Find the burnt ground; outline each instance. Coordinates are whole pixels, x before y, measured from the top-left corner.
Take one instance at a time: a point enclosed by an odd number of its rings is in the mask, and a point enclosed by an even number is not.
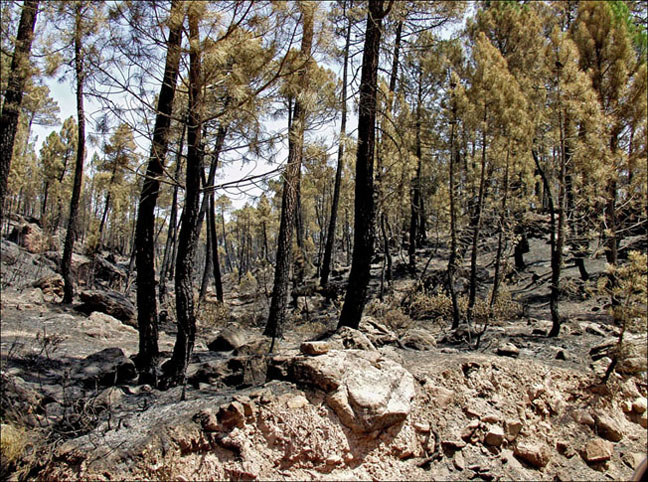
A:
[[[619,332],[607,311],[607,299],[595,292],[596,279],[605,272],[604,258],[593,256],[586,262],[592,278],[588,283],[579,282],[577,269],[568,261],[563,274],[565,289],[560,308],[565,320],[560,338],[550,339],[545,336],[551,326],[548,303],[549,256],[547,239],[531,239],[527,270],[511,277],[507,286],[516,305],[516,316],[491,322],[477,349],[450,336],[447,318],[436,316],[412,321],[402,303],[417,283],[408,276],[397,276],[381,300],[373,299],[365,312],[401,338],[419,328],[436,338],[436,345],[419,351],[391,343],[378,349],[412,373],[417,381],[417,394],[406,422],[378,433],[356,435],[343,426],[316,389],[283,381],[267,381],[262,373],[246,376],[236,384],[202,382],[164,391],[126,381],[116,387],[92,386],[74,377],[84,358],[105,348],[121,348],[127,357],[137,353],[137,331],[113,318],[82,314],[70,306],[61,306],[57,295],[30,286],[36,278],[54,273],[50,264],[3,241],[2,331],[1,338],[3,401],[2,423],[20,428],[23,458],[8,468],[23,476],[53,478],[258,479],[403,480],[608,480],[627,480],[646,451],[646,423],[626,405],[646,397],[646,367],[633,374],[616,372],[606,384],[599,383],[609,359],[593,360],[589,352],[595,346],[614,341]],[[231,359],[235,354],[210,352],[206,346],[225,325],[238,327],[252,340],[258,338],[269,304],[260,281],[239,293],[234,280],[227,279],[227,309],[218,308],[209,297],[199,311],[199,327],[192,374],[200,362]],[[335,327],[341,301],[328,303],[319,295],[300,298],[277,352],[295,355],[301,342]],[[254,419],[234,428],[224,442],[206,444],[192,421],[199,411],[227,403],[240,396],[250,397],[255,408]],[[587,462],[583,447],[593,440],[602,440],[598,416],[612,417],[622,438],[611,445],[609,461]],[[484,441],[492,425],[508,426],[513,419],[523,423],[519,437],[493,448]],[[427,274],[446,267],[447,249],[429,247],[419,252],[419,274],[430,257]],[[535,466],[516,452],[523,444],[536,444],[549,454],[546,465]],[[170,353],[176,332],[172,320],[163,325],[159,349]],[[492,275],[494,251],[487,243],[479,261],[486,279]],[[645,333],[630,336],[637,357],[646,359]],[[510,342],[520,351],[517,357],[504,356],[497,350]],[[381,264],[374,264],[372,290],[378,294]],[[456,443],[468,429],[472,431],[465,444]],[[487,296],[489,283],[484,283],[479,295]],[[396,269],[406,261],[395,254]]]

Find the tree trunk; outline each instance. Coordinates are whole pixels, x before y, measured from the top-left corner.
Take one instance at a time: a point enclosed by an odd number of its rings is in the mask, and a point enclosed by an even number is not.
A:
[[[211,243],[212,250],[213,274],[217,298],[220,303],[224,302],[224,298],[220,267],[218,247],[218,240],[217,236],[215,215],[214,194],[211,190],[209,199],[208,224],[208,229],[211,234],[211,238],[212,244]]]
[[[507,148],[503,190],[504,190],[501,207],[500,217],[498,231],[498,242],[495,263],[495,269],[493,285],[491,296],[490,304],[491,310],[497,299],[501,276],[501,262],[503,250],[503,241],[506,218],[506,214],[509,185],[509,167],[510,147]]]
[[[342,104],[340,134],[338,151],[337,164],[331,211],[322,266],[320,281],[320,285],[325,288],[328,284],[335,242],[335,236],[341,184],[342,173],[344,168],[344,145],[346,133],[347,113],[347,80],[349,49],[351,30],[351,21],[349,20],[347,27],[345,41],[342,82]],[[346,13],[346,0],[343,6],[344,13]]]
[[[474,307],[476,296],[476,278],[477,256],[477,250],[481,224],[481,218],[484,198],[486,165],[487,161],[486,152],[486,132],[484,128],[482,132],[482,147],[481,166],[480,179],[477,198],[477,204],[474,209],[471,219],[472,236],[471,255],[470,283],[469,288],[469,296],[467,314],[467,319],[471,322],[472,316],[472,311]],[[487,117],[487,110],[485,107],[484,112],[484,126],[486,125]]]
[[[85,139],[84,94],[84,82],[81,23],[82,19],[82,6],[79,2],[76,7],[75,22],[74,56],[76,83],[77,124],[78,136],[74,181],[70,205],[70,210],[68,224],[61,265],[61,273],[64,280],[64,295],[61,303],[68,304],[72,302],[74,293],[74,284],[71,273],[71,266],[74,243],[77,235],[77,218],[83,178],[83,168],[85,153]]]
[[[25,0],[22,10],[16,38],[16,42],[7,82],[7,87],[0,117],[0,220],[4,219],[4,204],[11,164],[21,105],[26,81],[30,74],[29,59],[37,15],[39,0]]]
[[[369,5],[361,74],[358,125],[358,143],[356,160],[354,242],[352,264],[347,291],[338,326],[358,327],[365,306],[370,275],[370,265],[373,254],[374,233],[373,228],[375,206],[374,205],[373,173],[375,140],[375,129],[377,90],[377,77],[382,20],[387,13],[383,8],[383,0],[370,0]]]
[[[159,275],[159,301],[161,305],[164,301],[166,296],[166,284],[169,267],[176,261],[172,255],[172,247],[175,246],[175,241],[177,229],[177,209],[178,185],[174,184],[170,217],[162,264]],[[176,159],[175,179],[177,183],[180,174],[184,136],[185,136],[187,120],[184,121],[179,146],[179,150]]]
[[[288,280],[290,267],[292,263],[292,249],[293,231],[295,223],[296,197],[296,185],[301,167],[303,140],[305,126],[306,112],[298,98],[295,103],[293,116],[289,131],[289,149],[287,166],[284,175],[284,182],[282,198],[282,206],[274,278],[274,284],[268,320],[264,331],[265,335],[273,338],[271,351],[274,347],[274,341],[276,337],[281,335],[281,330],[285,320],[288,292]],[[304,61],[310,57],[313,37],[313,13],[308,6],[303,12],[303,32],[300,56]],[[304,71],[300,72],[299,86],[305,91],[308,87],[307,65],[303,65]]]
[[[193,348],[196,328],[193,295],[193,267],[198,235],[197,228],[199,211],[200,179],[200,172],[202,164],[201,123],[202,98],[201,93],[201,56],[199,44],[199,18],[191,8],[188,16],[190,44],[189,89],[190,106],[187,139],[188,145],[185,190],[185,205],[179,233],[175,278],[176,310],[178,331],[172,357],[165,365],[165,374],[168,378],[168,385],[184,384],[186,371]]]
[[[459,326],[460,318],[460,314],[457,297],[454,285],[454,275],[456,267],[457,249],[457,231],[455,189],[454,170],[457,150],[454,148],[456,120],[456,108],[453,101],[453,117],[450,136],[450,152],[449,175],[450,218],[451,244],[447,271],[448,283],[448,287],[452,302],[452,315],[453,319],[451,327],[455,331]]]
[[[179,11],[184,6],[177,0],[172,0],[170,18],[175,22],[170,27],[164,75],[159,95],[152,143],[145,177],[140,198],[135,237],[136,269],[139,345],[139,350],[136,360],[141,374],[149,374],[153,367],[154,358],[158,353],[158,318],[156,297],[154,255],[155,251],[154,241],[155,209],[159,192],[159,179],[163,173],[164,161],[168,145],[168,135],[179,67],[182,27],[184,16],[178,21]]]

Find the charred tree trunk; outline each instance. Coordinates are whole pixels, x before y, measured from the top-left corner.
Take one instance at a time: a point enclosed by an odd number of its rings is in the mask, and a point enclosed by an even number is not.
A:
[[[496,303],[500,283],[501,281],[501,262],[503,251],[503,241],[506,219],[506,215],[509,185],[509,167],[510,147],[507,148],[503,190],[504,190],[501,207],[500,217],[498,231],[498,242],[495,263],[495,269],[493,285],[491,296],[490,304],[491,310]]]
[[[456,107],[453,102],[452,110],[453,114],[450,136],[450,148],[449,181],[450,215],[451,245],[447,271],[448,283],[448,288],[451,298],[453,310],[452,311],[452,324],[451,328],[455,330],[459,327],[460,317],[457,295],[454,284],[454,276],[456,268],[457,248],[457,232],[455,178],[455,164],[457,151],[454,145],[455,139],[456,117]]]
[[[75,17],[74,61],[75,65],[77,116],[77,123],[78,137],[74,180],[70,206],[68,225],[61,264],[61,273],[64,280],[64,295],[61,303],[68,304],[72,302],[74,293],[74,284],[71,273],[71,266],[74,243],[77,235],[77,223],[79,203],[81,192],[83,176],[83,168],[85,153],[85,137],[84,92],[84,80],[81,24],[82,20],[82,5],[77,3]]]
[[[198,239],[199,196],[200,192],[199,186],[202,162],[201,123],[202,100],[201,73],[201,56],[199,44],[199,18],[190,8],[188,17],[190,44],[189,91],[190,105],[187,138],[188,145],[185,190],[185,205],[179,233],[175,277],[176,309],[178,331],[172,357],[165,365],[164,370],[169,386],[184,384],[187,368],[194,344],[196,327],[193,294],[193,275],[195,251]]]
[[[351,22],[349,21],[346,32],[342,81],[342,104],[340,134],[338,152],[336,173],[331,210],[322,266],[320,281],[321,287],[326,287],[328,283],[335,244],[335,238],[337,218],[340,194],[342,173],[344,168],[344,145],[346,133],[347,113],[347,80],[349,49],[351,30]],[[346,12],[346,0],[343,6]]]
[[[16,42],[7,82],[7,87],[0,117],[0,220],[4,219],[4,205],[13,152],[15,137],[17,131],[21,104],[27,78],[30,70],[29,59],[37,15],[39,1],[25,0],[22,10],[16,38]]]
[[[482,147],[481,166],[480,179],[477,198],[477,204],[474,209],[471,219],[472,236],[469,296],[467,314],[467,319],[471,322],[476,296],[476,282],[477,252],[478,242],[481,229],[481,220],[484,198],[487,156],[486,153],[487,148],[486,143],[486,133],[485,128],[482,132]],[[485,107],[484,112],[484,126],[486,126],[487,116],[487,110]]]
[[[375,129],[377,90],[377,77],[382,20],[387,14],[389,9],[384,9],[382,0],[369,0],[367,23],[361,75],[358,124],[358,144],[356,162],[354,240],[352,264],[347,291],[338,326],[358,327],[365,306],[370,275],[370,265],[373,254],[374,233],[373,228],[375,209],[374,202],[373,173],[375,142]]]
[[[179,150],[176,159],[175,179],[176,184],[174,184],[169,223],[162,264],[159,275],[159,301],[162,305],[165,299],[167,290],[166,283],[168,276],[169,267],[176,261],[172,255],[176,240],[177,226],[177,216],[178,180],[180,173],[182,156],[183,144],[187,123],[185,118],[183,125],[179,146]]]
[[[173,23],[170,28],[163,81],[160,90],[150,155],[140,197],[135,236],[135,250],[139,343],[139,350],[136,360],[141,374],[149,374],[153,367],[154,358],[158,353],[158,318],[156,298],[154,256],[155,250],[154,242],[155,209],[159,192],[159,179],[163,173],[164,161],[168,145],[168,136],[179,66],[183,16],[177,15],[183,6],[178,0],[172,0],[170,19]]]
[[[289,147],[288,160],[284,176],[281,216],[276,259],[275,264],[274,284],[268,320],[264,331],[265,335],[273,338],[271,351],[274,347],[274,340],[281,335],[281,330],[285,320],[287,306],[289,273],[292,262],[292,246],[297,196],[297,184],[301,167],[303,141],[306,113],[301,102],[297,98],[294,108],[294,114],[291,120],[289,131]],[[304,63],[310,58],[313,36],[313,13],[307,6],[303,13],[303,33],[301,47],[301,58]],[[304,65],[300,77],[299,84],[304,91],[308,86],[307,66]]]
[[[213,275],[217,299],[220,303],[224,302],[224,298],[219,259],[218,242],[216,227],[214,195],[212,190],[209,197],[208,226],[208,230],[211,235],[211,241],[213,269]]]

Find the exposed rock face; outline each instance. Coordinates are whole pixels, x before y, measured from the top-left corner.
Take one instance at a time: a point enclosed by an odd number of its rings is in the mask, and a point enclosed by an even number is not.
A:
[[[230,351],[238,348],[242,346],[247,342],[248,335],[241,329],[234,327],[227,327],[220,332],[208,345],[208,349],[212,351]]]
[[[136,370],[133,361],[128,358],[120,348],[106,348],[83,359],[73,377],[82,381],[87,385],[93,385],[96,383],[100,385],[114,385],[126,382],[133,379],[136,375]]]
[[[33,286],[41,289],[44,295],[48,295],[50,296],[55,295],[61,297],[63,296],[63,290],[64,284],[62,276],[58,274],[54,274],[54,275],[42,277],[32,284]]]
[[[415,395],[414,380],[411,374],[394,361],[384,358],[376,351],[365,351],[349,350],[347,351],[331,351],[323,355],[311,357],[295,357],[288,361],[288,376],[293,382],[310,384],[328,393],[327,403],[336,413],[344,425],[356,432],[370,432],[388,427],[404,420],[411,410],[411,403]]]
[[[75,308],[88,315],[94,311],[105,313],[132,327],[137,328],[136,311],[134,305],[124,296],[117,292],[113,291],[86,290],[78,293],[83,303]]]
[[[8,240],[13,242],[24,248],[31,253],[38,253],[43,251],[44,247],[44,237],[41,229],[36,223],[26,223],[14,227],[8,238]]]

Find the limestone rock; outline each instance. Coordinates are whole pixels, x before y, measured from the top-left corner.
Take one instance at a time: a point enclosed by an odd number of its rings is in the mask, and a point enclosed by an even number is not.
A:
[[[366,335],[373,345],[377,347],[396,343],[399,338],[394,332],[372,317],[366,316],[361,319],[359,326],[359,331]]]
[[[41,289],[44,295],[50,296],[55,295],[61,297],[63,296],[63,292],[64,282],[62,276],[58,274],[54,274],[54,275],[42,277],[32,284],[33,286]]]
[[[639,397],[633,402],[632,403],[632,411],[639,414],[644,414],[642,413],[646,412],[647,406],[647,401],[646,397]]]
[[[82,303],[76,309],[88,315],[94,311],[98,311],[109,315],[134,328],[137,328],[136,311],[135,306],[123,295],[115,291],[86,290],[79,293]]]
[[[618,442],[623,438],[623,434],[620,426],[618,422],[614,419],[608,415],[604,414],[598,414],[596,417],[596,426],[598,430],[598,434],[602,437],[613,442]]]
[[[245,344],[247,340],[247,334],[242,330],[233,326],[231,326],[224,329],[207,345],[209,350],[214,351],[230,351],[238,348]]]
[[[550,451],[547,446],[539,442],[530,442],[519,442],[514,449],[514,455],[518,458],[526,462],[536,468],[540,469],[546,466],[550,458]]]
[[[613,444],[608,441],[597,438],[589,441],[584,447],[582,453],[584,460],[588,463],[594,463],[606,461],[611,458],[613,451]]]
[[[421,351],[425,351],[430,350],[436,347],[436,338],[432,334],[425,330],[421,329],[410,329],[401,340],[401,343],[406,347]]]
[[[519,350],[516,346],[511,343],[504,343],[500,345],[496,350],[496,354],[500,356],[504,356],[516,358],[519,356]]]
[[[331,338],[330,341],[335,343],[342,349],[372,350],[376,349],[374,345],[364,332],[351,328],[345,326],[340,328]]]
[[[321,355],[327,353],[332,349],[332,345],[328,342],[324,341],[308,341],[310,342],[305,342],[300,345],[300,350],[303,354],[310,355]]]
[[[114,385],[124,383],[133,379],[136,375],[136,370],[133,361],[128,358],[120,348],[107,348],[90,355],[81,361],[78,369],[74,377],[81,380],[87,385],[93,386],[96,383],[100,385]]]
[[[497,447],[501,446],[504,440],[504,431],[500,425],[492,425],[485,435],[484,439],[484,443],[487,445]]]
[[[9,235],[8,240],[15,243],[24,248],[31,253],[38,253],[44,251],[45,245],[42,229],[37,224],[33,223],[25,223],[14,227]]]

